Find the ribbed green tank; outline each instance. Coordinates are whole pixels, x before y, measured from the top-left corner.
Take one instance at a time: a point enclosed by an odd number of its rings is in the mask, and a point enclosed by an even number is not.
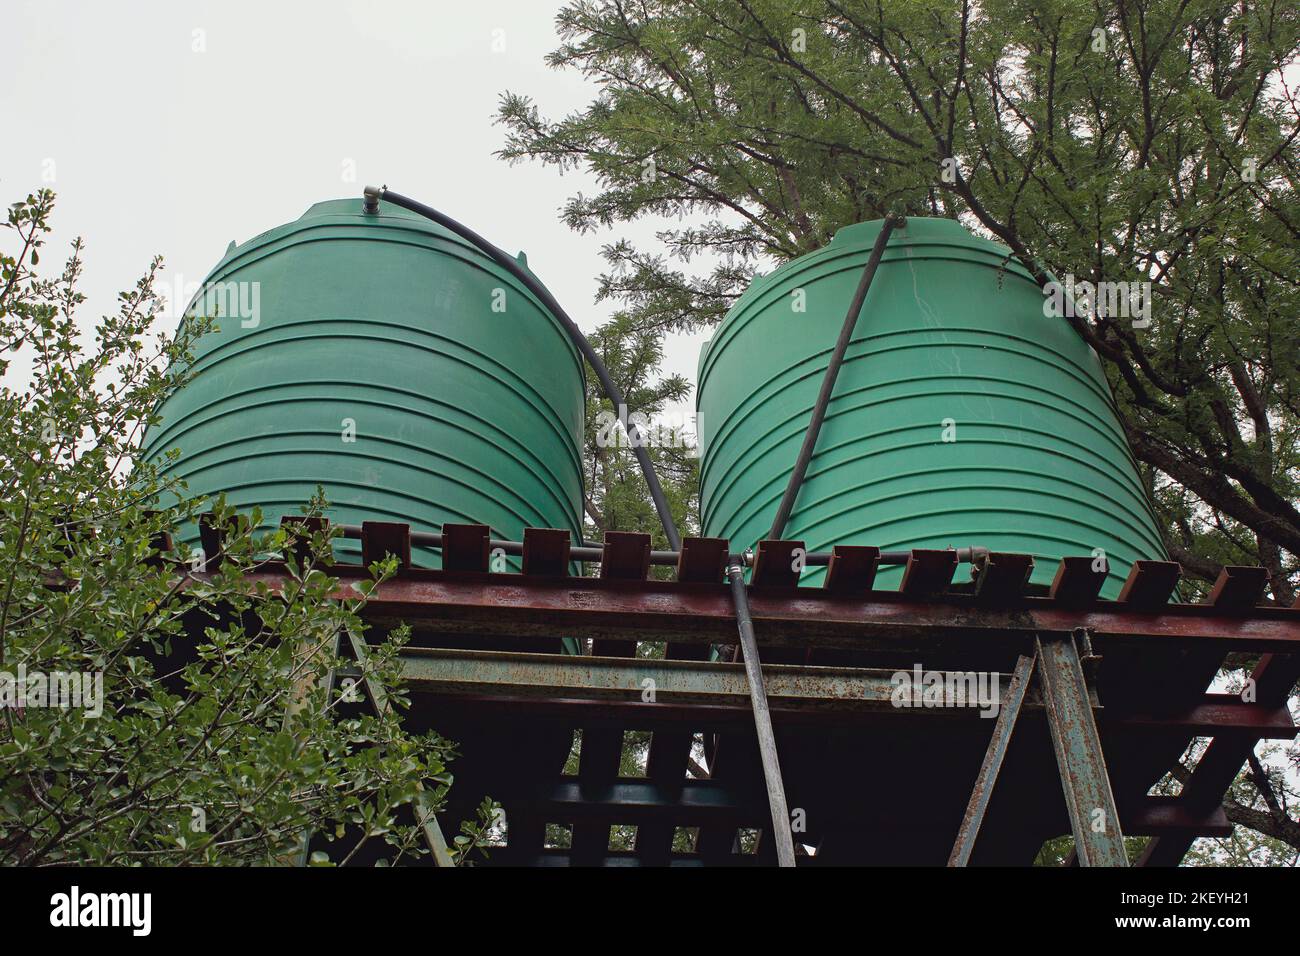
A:
[[[359,198],[317,203],[299,219],[230,249],[206,281],[218,293],[199,300],[228,302],[217,330],[200,340],[192,381],[164,404],[144,443],[150,458],[180,448],[172,472],[187,480],[192,495],[225,494],[241,510],[260,504],[268,528],[306,503],[319,484],[324,488],[336,524],[374,520],[408,522],[413,530],[437,532],[443,523],[487,523],[495,536],[518,541],[525,526],[566,528],[580,534],[584,378],[580,358],[556,319],[512,277],[481,252],[432,222],[384,203],[378,215],[365,215]],[[437,550],[415,548],[416,565],[439,567]],[[339,557],[359,561],[359,542],[347,541],[338,546]],[[193,545],[198,533],[191,527],[181,537]]]
[[[813,458],[784,536],[817,551],[839,544],[875,545],[884,550],[977,546],[1035,556],[1034,583],[1050,583],[1060,557],[1104,551],[1111,567],[1102,595],[1115,597],[1133,560],[1165,557],[1156,521],[1124,436],[1099,359],[1063,318],[1044,315],[1044,294],[1004,246],[973,236],[953,220],[912,218],[890,238],[839,375]],[[845,314],[882,222],[874,221],[841,228],[829,245],[757,279],[729,312],[701,356],[697,400],[701,454],[701,510],[704,533],[747,547],[766,537],[796,457]],[[901,568],[881,568],[880,587],[897,587]],[[817,583],[825,569],[810,569],[805,583]]]

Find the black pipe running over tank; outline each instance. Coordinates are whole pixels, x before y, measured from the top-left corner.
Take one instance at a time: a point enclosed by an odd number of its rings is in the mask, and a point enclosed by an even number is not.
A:
[[[560,322],[573,343],[596,373],[604,393],[617,410],[626,406],[625,398],[612,379],[606,366],[576,324],[548,291],[511,256],[461,223],[431,207],[381,186],[366,186],[364,192],[364,211],[371,214],[378,213],[380,199],[386,201],[434,221],[477,247],[524,284]],[[651,460],[639,437],[639,431],[630,417],[625,426],[671,550],[680,551],[681,539]]]

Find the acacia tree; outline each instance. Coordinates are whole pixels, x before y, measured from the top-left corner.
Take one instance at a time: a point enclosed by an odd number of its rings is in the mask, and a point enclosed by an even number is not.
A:
[[[838,226],[895,212],[956,217],[1006,244],[1045,285],[1049,273],[1094,281],[1151,281],[1155,301],[1150,328],[1104,313],[1069,318],[1105,361],[1135,454],[1149,471],[1170,552],[1201,580],[1212,580],[1224,562],[1267,566],[1276,600],[1294,601],[1300,538],[1297,425],[1300,420],[1296,176],[1300,108],[1285,76],[1300,35],[1300,14],[1292,4],[1163,1],[1095,7],[1069,2],[919,0],[886,4],[768,0],[582,0],[565,8],[557,20],[564,44],[549,57],[552,65],[578,69],[597,82],[600,93],[586,109],[552,122],[523,94],[506,94],[498,116],[510,131],[501,156],[589,169],[601,183],[599,194],[573,196],[563,213],[571,228],[588,230],[647,217],[683,218],[660,229],[653,251],[622,241],[607,246],[600,295],[623,300],[630,323],[640,331],[691,330],[717,321],[760,267],[824,246]],[[696,256],[707,257],[709,269],[689,268]]]
[[[1122,0],[1110,5],[1047,0],[574,0],[556,18],[562,42],[548,63],[582,72],[598,89],[588,106],[559,119],[546,118],[526,94],[505,93],[497,117],[508,131],[501,157],[590,171],[600,189],[570,198],[562,215],[579,232],[645,219],[661,224],[652,250],[621,240],[607,245],[599,295],[622,303],[624,327],[642,336],[693,330],[718,322],[755,273],[825,245],[839,226],[892,213],[948,216],[1005,244],[1045,287],[1055,275],[1095,282],[1149,282],[1154,301],[1149,325],[1098,307],[1068,319],[1103,360],[1127,434],[1155,503],[1166,547],[1204,591],[1224,564],[1260,564],[1268,570],[1272,600],[1292,604],[1300,571],[1300,207],[1296,192],[1300,107],[1289,71],[1296,61],[1300,11],[1293,3],[1208,0]],[[1300,848],[1268,807],[1256,823],[1273,837]],[[1227,809],[1242,820],[1265,802],[1256,779],[1250,802]],[[1277,801],[1290,793],[1279,776]]]
[[[406,635],[376,646],[363,663],[342,661],[335,644],[339,634],[364,632],[358,613],[373,582],[364,582],[352,600],[336,600],[329,535],[305,528],[254,538],[260,515],[236,517],[222,503],[191,499],[165,465],[141,458],[139,438],[162,400],[187,379],[191,347],[211,324],[191,317],[173,338],[155,336],[157,259],[84,345],[76,320],[83,249],[79,239],[57,279],[41,278],[37,270],[55,197],[46,190],[10,207],[7,223],[14,253],[0,256],[0,447],[0,864],[278,864],[300,859],[309,833],[329,842],[310,856],[313,863],[339,863],[358,858],[411,859],[426,853],[419,818],[442,807],[452,746],[434,734],[414,736],[403,730],[397,649]],[[226,533],[220,567],[202,574],[203,561],[164,536],[210,508]],[[365,679],[347,694],[324,694],[328,673],[345,663],[361,667]],[[285,556],[288,573],[275,591],[248,578],[268,557]],[[483,822],[468,824],[453,850],[463,859],[483,837]],[[354,706],[375,690],[392,705],[381,709]],[[55,681],[82,689],[79,697],[55,696]],[[371,567],[376,581],[393,572],[391,561]],[[14,358],[31,364],[26,385],[18,371]],[[319,514],[322,500],[304,507],[306,518]]]

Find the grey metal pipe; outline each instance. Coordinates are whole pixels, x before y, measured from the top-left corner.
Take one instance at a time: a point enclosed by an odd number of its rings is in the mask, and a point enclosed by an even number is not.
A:
[[[762,670],[749,607],[743,565],[738,555],[730,555],[727,572],[735,608],[742,657],[747,677],[773,827],[778,863],[782,867],[795,867],[795,862],[791,821],[783,785]]]

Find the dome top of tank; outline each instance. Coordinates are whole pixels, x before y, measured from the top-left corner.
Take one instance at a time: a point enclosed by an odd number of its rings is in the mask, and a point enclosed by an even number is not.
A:
[[[277,251],[287,242],[298,243],[310,239],[300,234],[309,230],[322,230],[322,237],[338,238],[338,226],[352,226],[372,230],[383,228],[382,232],[358,233],[356,237],[374,238],[399,241],[402,231],[411,230],[435,237],[457,247],[456,254],[469,264],[487,270],[530,300],[567,339],[567,334],[557,319],[524,286],[472,244],[439,224],[399,206],[381,200],[377,213],[365,213],[361,196],[319,201],[313,204],[297,219],[274,227],[256,235],[242,243],[232,240],[221,258],[205,279],[205,286],[218,276]],[[526,253],[521,250],[512,258],[541,285],[545,285],[530,266]],[[585,387],[587,369],[576,348],[570,343],[568,347]]]
[[[940,217],[909,216],[893,233],[882,257],[882,263],[905,258],[918,261],[929,259],[961,260],[994,267],[1032,282],[1033,276],[1005,245],[972,233],[958,220]],[[733,304],[711,338],[703,343],[698,362],[699,379],[703,379],[714,345],[737,316],[743,315],[758,297],[771,294],[778,286],[787,291],[789,283],[805,272],[821,271],[838,260],[859,257],[869,251],[884,225],[884,218],[840,226],[827,245],[782,264],[771,272],[756,274],[748,287]]]
[[[401,220],[400,224],[436,235],[469,249],[473,246],[437,223],[390,203],[381,201],[378,213],[364,213],[362,197],[324,200],[314,203],[297,219],[281,224],[256,235],[242,243],[231,242],[218,267],[226,262],[235,254],[244,253],[306,228],[355,220],[372,222],[381,221],[386,225],[394,225],[393,220]]]

